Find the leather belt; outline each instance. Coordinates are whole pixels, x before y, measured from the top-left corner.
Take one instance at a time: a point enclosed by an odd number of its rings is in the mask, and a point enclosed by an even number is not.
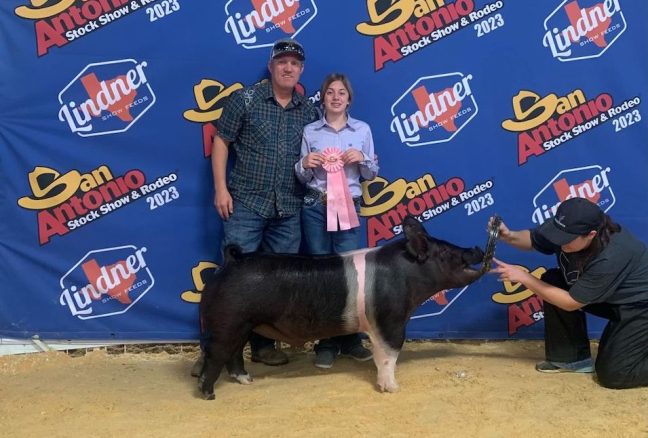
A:
[[[326,192],[321,192],[317,190],[312,189],[308,189],[304,197],[305,200],[317,201],[321,203],[322,205],[326,205],[327,201],[327,196]],[[353,197],[353,201],[356,206],[360,205],[362,197]]]

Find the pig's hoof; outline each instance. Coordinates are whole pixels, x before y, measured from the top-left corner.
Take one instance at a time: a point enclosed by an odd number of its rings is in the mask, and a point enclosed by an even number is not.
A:
[[[388,383],[379,383],[378,386],[381,392],[395,393],[399,391],[400,389],[399,385],[395,382],[390,382]]]
[[[214,400],[215,398],[215,394],[213,390],[214,389],[209,390],[203,385],[199,385],[199,390],[205,400]]]
[[[248,372],[244,374],[230,374],[230,377],[234,378],[236,380],[241,384],[248,385],[252,383],[253,379]]]
[[[199,377],[198,385],[198,389],[199,391],[202,395],[205,400],[214,400],[215,398],[213,387],[213,385],[211,389],[208,389],[206,384],[205,383],[205,378],[204,374]]]

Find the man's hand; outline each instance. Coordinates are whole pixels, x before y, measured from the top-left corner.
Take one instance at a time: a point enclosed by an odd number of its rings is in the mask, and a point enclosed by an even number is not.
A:
[[[231,214],[233,214],[233,201],[231,196],[227,188],[222,190],[217,190],[214,199],[214,204],[217,211],[220,217],[224,220],[228,220]]]

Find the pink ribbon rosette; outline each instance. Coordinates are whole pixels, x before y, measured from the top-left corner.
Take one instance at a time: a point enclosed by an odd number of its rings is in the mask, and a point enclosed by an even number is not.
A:
[[[329,147],[323,150],[325,161],[322,167],[327,171],[327,193],[326,197],[327,209],[327,231],[337,231],[339,222],[339,230],[347,230],[359,226],[359,221],[350,192],[344,169],[344,163],[342,160],[342,151],[336,147]]]

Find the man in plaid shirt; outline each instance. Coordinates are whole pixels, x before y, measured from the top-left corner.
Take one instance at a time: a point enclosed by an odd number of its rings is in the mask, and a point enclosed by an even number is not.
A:
[[[303,198],[303,188],[294,175],[294,165],[299,159],[303,126],[319,118],[315,108],[307,98],[297,93],[295,88],[303,71],[305,57],[303,47],[293,39],[284,39],[276,42],[273,46],[268,67],[272,79],[237,91],[230,96],[216,125],[218,133],[214,140],[212,158],[216,210],[224,222],[224,245],[237,244],[245,253],[259,250],[277,253],[298,253],[301,234],[299,215]],[[286,354],[275,349],[275,341],[253,333],[250,338],[252,361],[273,365],[281,365],[289,362]],[[227,181],[225,171],[231,145],[235,153],[234,165]]]

